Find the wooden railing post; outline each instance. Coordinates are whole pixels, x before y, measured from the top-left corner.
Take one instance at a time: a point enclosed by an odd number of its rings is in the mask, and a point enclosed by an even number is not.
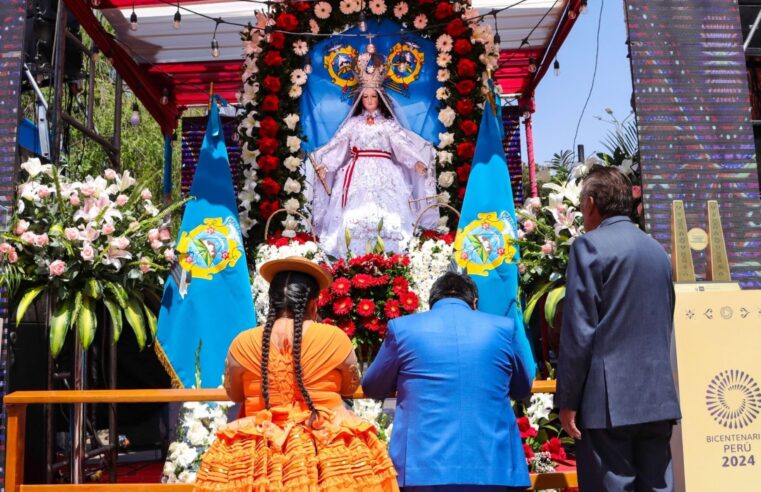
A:
[[[6,492],[19,492],[24,480],[25,428],[26,410],[27,404],[15,404],[6,406],[7,418],[7,444],[6,453],[5,488]]]

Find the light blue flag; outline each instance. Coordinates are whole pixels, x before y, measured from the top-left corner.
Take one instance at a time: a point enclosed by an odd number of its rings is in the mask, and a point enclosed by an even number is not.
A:
[[[479,311],[513,318],[518,326],[523,327],[518,298],[518,272],[519,250],[513,241],[517,236],[517,229],[511,183],[498,122],[491,104],[486,102],[476,145],[471,172],[468,181],[455,243],[455,262],[472,277],[479,289]]]
[[[200,381],[203,387],[218,387],[222,381],[225,357],[230,344],[236,335],[244,330],[255,326],[256,321],[248,270],[240,229],[236,200],[223,131],[216,102],[211,107],[207,127],[190,193],[193,198],[186,206],[176,247],[178,261],[166,283],[158,323],[157,353],[176,386],[187,387],[199,384],[196,378],[196,364],[200,369]]]

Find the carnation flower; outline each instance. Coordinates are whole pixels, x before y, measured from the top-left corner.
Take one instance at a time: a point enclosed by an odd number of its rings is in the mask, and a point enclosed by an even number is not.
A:
[[[288,93],[289,97],[293,99],[296,99],[300,97],[302,93],[302,89],[301,87],[297,85],[293,85],[290,89]]]
[[[360,274],[355,275],[352,279],[352,285],[359,289],[365,289],[371,287],[373,284],[373,276],[366,274]]]
[[[329,2],[321,1],[316,4],[314,8],[314,12],[316,17],[320,19],[328,19],[332,11],[332,7]]]
[[[295,194],[301,192],[301,185],[298,181],[291,178],[288,178],[284,184],[283,189],[286,193],[291,194]]]
[[[385,303],[384,312],[388,319],[395,319],[401,315],[400,302],[396,300],[390,300]]]
[[[425,14],[420,14],[415,17],[415,18],[413,22],[415,29],[423,29],[427,26],[428,22],[428,20]]]
[[[454,134],[449,132],[439,133],[439,139],[438,148],[442,149],[447,147],[451,145],[454,141]]]
[[[294,153],[298,151],[301,147],[301,143],[302,143],[300,138],[296,136],[288,136],[286,140],[286,144],[290,152]]]
[[[338,315],[344,315],[349,313],[353,306],[353,301],[349,296],[345,296],[337,299],[333,302],[333,311]]]
[[[440,165],[451,164],[453,159],[453,155],[451,152],[445,151],[440,151],[437,153],[438,161]]]
[[[454,110],[450,107],[446,107],[440,111],[438,117],[439,121],[446,127],[450,127],[454,122],[457,115]]]
[[[298,56],[304,56],[308,53],[309,47],[308,49],[308,44],[303,40],[298,40],[293,43],[293,49],[294,53]]]
[[[410,313],[415,311],[419,306],[419,299],[415,293],[411,292],[407,292],[400,295],[400,300],[402,308],[406,311]]]
[[[290,79],[292,83],[300,86],[305,84],[307,80],[307,76],[306,72],[302,69],[295,69],[291,74]]]
[[[284,204],[283,203],[283,208],[285,208],[287,212],[292,213],[297,212],[300,206],[300,204],[298,200],[294,198],[289,198],[291,199],[286,200]]]
[[[283,164],[286,168],[292,172],[296,172],[301,165],[301,161],[298,157],[290,156],[284,159]]]
[[[336,278],[331,286],[331,291],[336,295],[345,295],[349,293],[351,286],[351,281],[344,277]]]
[[[441,34],[436,41],[436,47],[438,51],[443,52],[448,52],[452,50],[453,40],[451,36],[447,34]]]
[[[373,315],[375,311],[375,304],[372,300],[368,299],[361,299],[357,305],[357,314],[362,317],[369,317]]]
[[[352,320],[348,320],[340,325],[340,328],[345,332],[347,336],[352,337],[355,335],[356,331],[356,326],[354,322]]]
[[[436,97],[438,100],[442,100],[442,101],[447,99],[451,96],[448,89],[444,87],[441,87],[437,89],[436,93]]]
[[[369,8],[373,14],[378,16],[382,15],[386,12],[387,8],[384,0],[371,0],[369,3]]]
[[[443,52],[438,55],[436,60],[438,66],[444,68],[448,66],[451,62],[452,58],[451,54],[447,52]]]
[[[394,8],[393,11],[396,18],[400,19],[409,12],[409,8],[407,3],[402,1],[403,2],[399,2]]]
[[[450,187],[454,183],[454,179],[455,175],[452,171],[447,171],[440,174],[438,179],[438,183],[441,188],[446,188]]]
[[[437,73],[437,80],[442,83],[447,82],[450,78],[450,72],[446,69],[439,69]]]
[[[342,14],[347,15],[349,15],[355,12],[354,8],[355,8],[356,3],[352,0],[341,0],[339,4],[339,8]]]

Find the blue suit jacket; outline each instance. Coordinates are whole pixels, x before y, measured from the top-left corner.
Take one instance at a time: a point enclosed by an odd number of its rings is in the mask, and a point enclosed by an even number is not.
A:
[[[674,293],[669,259],[661,245],[643,232],[625,216],[606,218],[598,228],[576,239],[572,245],[567,271],[567,290],[564,304],[555,402],[558,407],[577,410],[577,425],[588,428],[606,428],[681,418],[670,361],[670,347],[673,325]]]
[[[524,330],[516,330],[512,319],[474,311],[462,300],[448,298],[438,301],[429,312],[397,318],[389,323],[386,337],[376,358],[364,377],[362,387],[369,397],[380,399],[397,392],[397,402],[389,453],[397,470],[399,486],[413,486],[461,484],[498,485],[523,487],[530,484],[526,462],[515,418],[509,398],[522,398],[530,392],[536,368]]]

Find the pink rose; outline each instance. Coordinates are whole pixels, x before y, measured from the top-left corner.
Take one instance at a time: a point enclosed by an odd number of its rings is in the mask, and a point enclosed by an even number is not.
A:
[[[17,223],[14,231],[16,235],[21,235],[27,231],[29,227],[30,223],[27,221],[23,220],[19,220]]]
[[[157,241],[159,238],[159,230],[154,228],[148,231],[148,240],[151,242]]]
[[[546,255],[548,255],[554,252],[555,250],[555,242],[553,241],[547,241],[541,248],[541,252]]]
[[[117,173],[112,169],[109,168],[104,171],[104,177],[107,179],[111,180],[116,179],[117,175]]]
[[[73,206],[79,206],[80,204],[80,200],[79,196],[75,193],[69,197],[70,204]]]
[[[96,187],[92,184],[88,183],[84,183],[81,187],[80,190],[81,194],[87,197],[89,197],[95,195],[97,191]]]
[[[37,193],[38,197],[42,199],[46,198],[51,195],[50,194],[50,190],[46,187],[42,187],[38,189]]]
[[[152,194],[150,190],[146,189],[143,189],[141,193],[141,198],[144,200],[149,200],[152,198]]]
[[[48,244],[49,242],[49,238],[47,234],[43,232],[43,234],[35,236],[33,242],[35,246],[42,247]]]
[[[141,272],[146,273],[150,271],[151,271],[150,261],[147,257],[143,257],[140,259],[140,263],[139,268]]]
[[[632,186],[632,197],[633,199],[637,199],[641,197],[642,195],[642,191],[640,186],[634,185],[636,186]]]
[[[75,240],[79,237],[79,233],[78,229],[74,228],[66,228],[64,232],[65,237],[70,241],[74,241]]]
[[[167,248],[164,252],[163,254],[166,261],[171,262],[175,260],[176,258],[175,252],[173,248]]]
[[[160,249],[163,245],[163,243],[162,242],[158,240],[153,240],[155,241],[151,241],[150,245],[153,250],[156,251]]]
[[[129,245],[130,243],[129,239],[128,239],[124,237],[118,237],[110,241],[111,246],[114,248],[122,250],[126,249]]]
[[[49,266],[49,274],[52,276],[59,276],[63,274],[66,269],[66,265],[63,261],[59,260],[54,260]]]
[[[536,227],[534,222],[530,220],[526,220],[523,224],[523,229],[524,229],[526,233],[531,233],[535,230],[535,226]]]
[[[170,241],[171,237],[169,229],[165,228],[161,228],[159,232],[159,239],[162,241]]]
[[[9,243],[5,242],[1,244],[0,245],[0,253],[5,254],[9,253],[13,248]]]
[[[18,255],[15,249],[12,249],[8,254],[8,260],[11,264],[16,263],[16,262],[18,259]]]
[[[118,206],[122,206],[127,203],[128,200],[128,196],[123,194],[121,194],[117,196],[116,201],[116,205]]]
[[[33,243],[35,239],[36,235],[32,232],[31,231],[27,231],[23,233],[22,233],[20,237],[20,239],[24,242],[29,243]]]
[[[524,274],[526,272],[526,268],[525,264],[521,263],[518,266],[518,270],[520,274]]]
[[[86,261],[91,261],[94,259],[95,255],[95,251],[93,247],[89,244],[87,242],[83,247],[81,253],[81,257]]]
[[[110,235],[111,234],[115,231],[115,226],[111,223],[105,223],[102,229],[102,233],[106,235]]]

